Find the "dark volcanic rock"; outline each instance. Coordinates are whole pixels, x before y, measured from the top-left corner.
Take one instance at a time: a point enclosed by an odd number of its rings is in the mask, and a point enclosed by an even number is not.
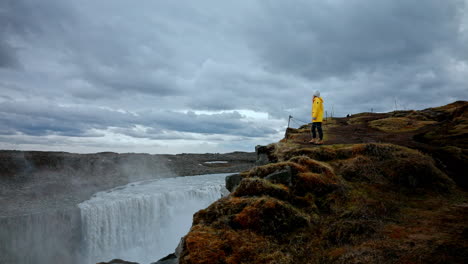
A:
[[[153,264],[177,264],[179,262],[177,256],[173,253],[172,253],[161,259],[156,262],[151,263]]]
[[[258,166],[265,165],[269,163],[270,163],[269,154],[269,150],[267,146],[256,145],[255,150],[257,159],[255,164]]]
[[[111,260],[110,262],[101,262],[96,264],[140,264],[135,262],[130,262],[119,259],[113,259],[115,260]]]
[[[226,182],[226,189],[227,189],[231,192],[238,186],[242,179],[242,176],[239,174],[234,174],[226,176],[225,180]]]
[[[278,171],[275,172],[266,176],[265,179],[270,181],[273,183],[279,183],[289,186],[292,184],[292,172],[290,167],[288,166],[286,166],[286,168],[282,170]]]

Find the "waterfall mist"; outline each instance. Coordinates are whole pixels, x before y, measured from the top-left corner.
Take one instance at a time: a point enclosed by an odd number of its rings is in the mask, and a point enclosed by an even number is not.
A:
[[[120,258],[141,263],[151,263],[174,251],[182,236],[186,234],[191,226],[193,214],[218,199],[227,191],[224,186],[224,179],[227,174],[208,175],[167,178],[136,182],[94,194],[90,199],[79,204],[73,209],[50,211],[21,216],[0,218],[0,264],[45,263],[73,263],[88,264]]]
[[[170,238],[171,234],[178,234],[180,226],[186,225],[185,233],[192,220],[192,214],[217,199],[224,188],[224,176],[219,176],[219,186],[214,179],[195,183],[197,176],[186,177],[183,181],[175,177],[179,175],[207,175],[215,173],[241,171],[250,168],[255,161],[255,153],[157,155],[126,153],[121,154],[108,152],[89,154],[78,154],[61,152],[21,151],[0,150],[0,242],[0,264],[15,264],[84,263],[84,259],[98,258],[107,261],[115,257],[124,256],[119,253],[126,252],[131,256],[143,255],[141,248],[147,248],[152,251],[172,252],[177,245],[181,236]],[[90,223],[94,221],[99,224],[102,218],[108,224],[94,231]],[[219,160],[230,162],[221,165],[210,162]],[[125,221],[131,225],[116,228]],[[123,198],[123,193],[126,193],[134,198]],[[138,210],[128,211],[127,205]],[[96,235],[91,235],[99,233],[103,235],[102,240]],[[152,222],[147,219],[156,219],[160,222]],[[159,243],[161,238],[168,243]],[[153,187],[141,187],[146,184]],[[110,233],[101,233],[107,229]],[[154,187],[158,184],[165,187]],[[111,198],[105,194],[116,196]],[[98,253],[102,249],[103,254]]]
[[[95,263],[101,261],[108,261],[114,258],[120,258],[141,263],[151,263],[174,251],[181,237],[187,233],[192,223],[192,217],[195,212],[207,206],[222,196],[224,180],[226,174],[208,175],[172,178],[134,183],[108,191],[98,193],[89,200],[78,205],[81,211],[83,245],[82,252],[85,261],[82,263]]]

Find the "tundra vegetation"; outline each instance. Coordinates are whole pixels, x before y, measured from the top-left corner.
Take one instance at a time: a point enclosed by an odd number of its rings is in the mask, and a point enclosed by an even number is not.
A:
[[[263,149],[269,163],[240,173],[240,181],[230,194],[195,214],[192,227],[179,246],[179,261],[184,264],[203,263],[381,263],[465,263],[468,258],[468,204],[466,171],[468,159],[468,102],[459,101],[446,106],[418,111],[397,111],[383,114],[365,113],[327,121],[324,125],[327,145],[317,146],[306,144],[310,139],[309,128],[304,126],[297,129],[289,128],[284,139]]]

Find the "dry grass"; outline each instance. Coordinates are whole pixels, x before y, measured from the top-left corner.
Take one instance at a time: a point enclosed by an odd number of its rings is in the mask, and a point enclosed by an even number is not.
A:
[[[295,230],[301,228],[308,226],[309,222],[308,217],[304,215],[298,210],[293,207],[289,203],[272,198],[266,197],[262,197],[247,206],[239,213],[233,217],[232,223],[235,228],[246,229],[250,229],[255,232],[259,232],[265,235],[277,237],[282,237]]]
[[[316,148],[318,147],[304,148],[282,149],[281,151],[277,151],[282,153],[281,160],[289,160],[295,157],[302,156],[306,156],[312,159],[322,161],[329,161],[333,160],[337,158],[337,154],[334,148],[333,147],[323,146],[324,147]]]
[[[237,197],[250,196],[267,196],[274,197],[281,200],[288,200],[290,197],[289,189],[285,186],[280,184],[274,184],[266,180],[259,178],[244,178],[241,182],[232,195]]]
[[[254,168],[241,174],[244,178],[235,192],[195,214],[193,228],[186,238],[186,246],[181,263],[381,263],[427,263],[433,255],[439,254],[438,260],[462,260],[467,248],[466,241],[455,247],[458,251],[449,255],[442,252],[461,240],[461,236],[431,229],[429,225],[436,225],[434,219],[442,216],[441,208],[450,204],[454,191],[454,183],[436,167],[432,159],[418,151],[390,144],[365,144],[326,146],[317,148],[303,148],[286,142],[271,145],[271,154],[279,162]],[[271,183],[264,177],[287,167],[291,169],[293,180],[292,186]],[[452,224],[467,216],[459,213],[450,218],[443,218]],[[419,224],[420,228],[412,224],[413,220],[425,218],[433,222]],[[425,262],[418,262],[417,254],[422,254]],[[459,223],[458,229],[467,230],[467,225]],[[429,197],[442,197],[428,202]],[[461,156],[462,152],[450,149]],[[439,240],[438,245],[429,244]],[[441,224],[437,224],[437,228],[442,228]]]
[[[318,196],[322,196],[331,192],[339,188],[339,185],[336,177],[331,177],[323,174],[319,174],[310,172],[306,173],[302,173],[298,174],[297,179],[294,190],[297,196],[302,196],[308,193],[311,193]]]
[[[256,177],[263,178],[275,172],[286,169],[287,167],[291,168],[293,175],[297,174],[299,172],[306,172],[307,170],[305,167],[293,162],[279,162],[277,163],[267,164],[267,165],[255,167],[252,169],[248,171],[241,173],[241,176],[245,178],[252,177]]]
[[[425,126],[437,123],[436,121],[423,121],[412,119],[405,117],[392,117],[388,118],[380,119],[369,122],[370,127],[378,129],[385,132],[391,133],[395,133],[413,131],[421,128]]]

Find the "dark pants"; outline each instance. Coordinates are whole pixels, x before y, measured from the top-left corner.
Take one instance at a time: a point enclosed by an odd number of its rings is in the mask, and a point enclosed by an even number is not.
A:
[[[322,122],[315,122],[313,123],[312,124],[311,130],[312,132],[312,136],[315,140],[316,136],[316,128],[318,131],[320,141],[321,140],[323,139]]]

